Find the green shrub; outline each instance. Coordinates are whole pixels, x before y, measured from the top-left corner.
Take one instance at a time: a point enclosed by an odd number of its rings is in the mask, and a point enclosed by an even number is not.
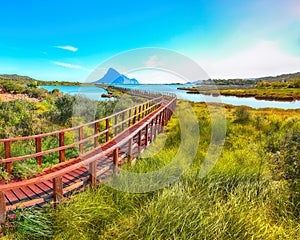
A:
[[[247,107],[241,106],[242,107],[238,107],[236,111],[235,109],[234,115],[236,118],[236,120],[235,121],[239,123],[244,123],[248,121],[249,121],[250,117],[250,113]]]

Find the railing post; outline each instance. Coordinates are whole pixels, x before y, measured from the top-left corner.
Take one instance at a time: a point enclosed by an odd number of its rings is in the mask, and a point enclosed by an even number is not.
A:
[[[124,130],[124,124],[125,116],[125,112],[123,112],[122,115],[122,133]]]
[[[133,124],[137,123],[136,122],[137,108],[135,106],[134,116],[133,120]]]
[[[2,224],[6,222],[6,204],[5,195],[3,191],[0,191],[0,224]]]
[[[164,109],[162,113],[162,131],[164,131],[165,121],[165,110],[167,109]]]
[[[56,207],[58,203],[60,203],[62,201],[63,197],[63,188],[62,177],[60,176],[53,179],[53,193],[54,207]]]
[[[64,132],[60,132],[59,135],[59,147],[65,146],[64,145]],[[59,162],[64,162],[65,160],[65,150],[59,150]]]
[[[115,122],[114,123],[115,127],[114,125],[115,135],[113,136],[117,136],[118,132],[118,127],[115,126],[118,124],[118,115],[115,115]]]
[[[106,134],[106,142],[110,141],[109,140],[109,129],[108,131],[109,127],[109,120],[107,117],[106,122],[106,131],[107,129]]]
[[[42,148],[41,150],[41,137],[36,137],[38,138],[35,138],[36,154],[37,153],[41,152]],[[42,156],[37,156],[39,157],[36,157],[37,164],[40,166],[42,166]]]
[[[81,127],[78,129],[79,133],[78,131],[79,137],[79,141],[83,140],[83,127]],[[83,152],[83,145],[81,142],[79,145],[79,151],[81,155]]]
[[[128,129],[130,127],[131,117],[131,109],[130,107],[129,111],[128,115],[129,113],[128,120],[129,118],[128,123]]]
[[[139,112],[138,117],[138,121],[140,121],[141,115],[141,106],[139,106]]]
[[[12,157],[11,152],[11,142],[9,141],[5,142],[4,141],[5,153],[5,158],[10,158]],[[12,174],[12,162],[7,162],[6,165],[6,169],[9,174]]]
[[[113,161],[116,169],[117,167],[118,169],[118,162],[119,158],[118,160],[119,156],[118,157],[119,153],[119,148],[117,147],[114,151],[113,157]]]
[[[133,148],[132,150],[133,144],[133,138],[130,138],[128,145],[128,159],[131,165],[132,165],[133,156],[132,153]]]
[[[145,116],[145,114],[144,110],[145,106],[144,103],[141,107],[141,113],[142,111],[141,116],[142,120]]]
[[[94,133],[95,135],[98,134],[99,130],[99,122],[95,122],[94,127]],[[95,136],[94,141],[94,148],[96,148],[97,147],[99,143],[98,142],[98,136]]]
[[[152,118],[150,125],[151,126],[150,129],[150,142],[152,142],[153,136],[153,126],[154,128],[153,124],[153,120]]]
[[[140,153],[142,146],[142,130],[139,131],[138,145],[138,150]]]
[[[148,105],[147,116],[150,112],[151,103],[149,101]]]
[[[159,126],[158,124],[159,129],[159,133],[163,132],[162,131],[162,112],[160,112],[159,117]]]
[[[96,170],[97,165],[96,161],[94,161],[90,163],[89,166],[89,179],[91,187],[95,187],[97,182],[97,178],[96,173],[97,175],[97,168]]]
[[[154,138],[156,138],[156,136],[158,133],[158,117],[156,114],[155,121],[155,125]]]
[[[146,127],[145,136],[145,146],[148,146],[148,129],[149,125],[147,123]]]

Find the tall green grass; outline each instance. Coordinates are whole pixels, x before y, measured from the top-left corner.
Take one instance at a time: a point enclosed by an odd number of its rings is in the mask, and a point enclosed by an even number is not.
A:
[[[299,124],[299,112],[294,112],[275,110],[247,110],[250,116],[248,120],[244,122],[237,121],[236,107],[227,107],[227,137],[221,156],[211,172],[203,178],[199,178],[199,172],[207,150],[211,135],[209,130],[211,126],[210,119],[205,105],[199,104],[192,104],[199,123],[199,129],[201,138],[194,161],[183,173],[178,180],[159,190],[138,194],[119,191],[104,185],[98,187],[79,194],[64,202],[56,209],[49,208],[45,213],[33,213],[22,216],[25,220],[19,221],[17,226],[6,235],[6,239],[299,239],[300,225],[297,210],[299,203],[291,198],[295,192],[290,186],[289,180],[281,178],[276,178],[273,159],[274,154],[270,149],[271,143],[280,140],[279,135],[284,135],[287,129],[296,129]],[[180,144],[180,127],[177,119],[173,117],[166,129],[167,134],[159,136],[143,154],[134,166],[126,165],[122,167],[128,171],[144,173],[162,168],[170,163],[177,151]],[[176,111],[184,110],[184,104],[179,103]],[[164,148],[160,148],[165,141]]]

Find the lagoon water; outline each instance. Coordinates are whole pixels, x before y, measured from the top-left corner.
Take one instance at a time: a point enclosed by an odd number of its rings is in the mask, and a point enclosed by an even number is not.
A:
[[[300,109],[300,101],[288,102],[258,100],[252,97],[250,98],[240,98],[233,96],[222,96],[216,97],[199,94],[187,94],[186,91],[176,89],[179,87],[192,87],[192,85],[186,85],[170,84],[166,85],[162,84],[140,84],[138,85],[118,85],[116,86],[132,89],[141,90],[145,90],[159,92],[171,92],[176,94],[179,99],[189,100],[196,102],[221,102],[225,104],[230,104],[238,106],[245,105],[254,108],[271,108],[294,109]],[[104,101],[111,100],[113,99],[101,98],[101,94],[108,92],[101,88],[90,86],[40,86],[50,91],[56,88],[62,92],[72,94],[70,95],[80,94],[94,100]]]
[[[103,94],[107,94],[107,91],[104,89],[93,86],[39,86],[49,91],[51,91],[55,89],[59,89],[61,92],[72,95],[76,95],[78,94],[84,96],[93,100],[106,101],[111,100],[115,100],[112,98],[102,98],[101,95]]]

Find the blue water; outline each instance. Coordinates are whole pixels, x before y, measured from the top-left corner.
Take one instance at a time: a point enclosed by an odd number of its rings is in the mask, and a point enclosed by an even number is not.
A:
[[[187,94],[186,91],[176,89],[179,87],[191,87],[191,85],[178,85],[174,84],[166,85],[162,85],[141,84],[139,85],[118,85],[116,86],[132,89],[141,90],[145,90],[159,92],[171,92],[176,94],[179,99],[189,100],[196,102],[221,102],[226,104],[230,104],[238,106],[244,105],[249,106],[253,108],[271,108],[294,109],[300,109],[300,101],[288,102],[270,101],[262,100],[258,100],[254,98],[240,98],[233,96],[222,96],[216,97],[199,94]],[[85,87],[75,86],[40,86],[50,91],[57,88],[62,92],[72,94],[72,95],[79,94],[83,95],[93,100],[106,101],[110,99],[106,98],[101,98],[101,93],[107,93],[107,91],[103,89],[97,87],[83,86]]]
[[[300,109],[300,101],[289,102],[271,101],[262,100],[258,100],[252,97],[250,98],[240,98],[233,96],[222,96],[216,97],[199,94],[187,94],[186,91],[176,89],[179,87],[193,87],[187,84],[183,85],[172,84],[168,85],[142,84],[144,85],[118,85],[118,86],[127,88],[131,89],[144,90],[148,90],[160,92],[172,92],[176,94],[179,99],[189,100],[196,102],[221,102],[227,104],[231,104],[237,106],[243,105],[258,109],[259,108],[271,108],[294,109]]]
[[[114,98],[102,98],[101,95],[103,94],[107,94],[107,91],[104,89],[92,86],[39,86],[49,91],[51,91],[54,89],[59,89],[61,92],[66,93],[72,95],[76,95],[78,94],[93,100],[104,101],[114,100]]]

